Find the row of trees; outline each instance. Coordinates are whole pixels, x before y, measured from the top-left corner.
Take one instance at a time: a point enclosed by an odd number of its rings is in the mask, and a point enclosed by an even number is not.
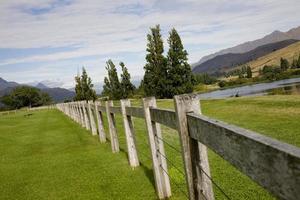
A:
[[[147,40],[148,42],[147,47],[146,64],[144,67],[145,72],[144,77],[142,81],[142,86],[144,90],[146,96],[154,96],[160,98],[169,98],[175,95],[184,93],[188,93],[192,92],[193,88],[193,77],[190,66],[188,63],[187,52],[184,48],[180,36],[174,28],[169,32],[168,45],[169,43],[169,49],[166,58],[163,54],[164,50],[163,40],[160,31],[160,26],[156,25],[154,28],[150,28],[150,32],[147,36]]]
[[[1,102],[7,106],[11,109],[18,109],[24,107],[32,107],[50,104],[52,100],[51,100],[50,96],[46,93],[41,91],[37,88],[32,87],[28,86],[19,86],[15,88],[10,92],[10,93],[1,97]]]
[[[252,71],[250,66],[243,66],[237,69],[232,70],[226,73],[225,76],[226,77],[234,76],[238,76],[240,78],[252,78]]]
[[[175,95],[185,93],[189,93],[193,91],[193,81],[194,81],[190,65],[188,64],[187,53],[182,44],[180,36],[174,28],[169,33],[168,43],[169,45],[169,49],[165,58],[164,53],[164,49],[163,40],[160,31],[160,26],[156,25],[154,28],[150,28],[150,32],[147,36],[147,46],[146,63],[144,67],[145,73],[138,91],[142,90],[145,96],[154,96],[158,98],[169,98]],[[133,95],[136,88],[131,82],[129,73],[123,62],[119,62],[122,70],[121,79],[120,81],[115,64],[109,59],[106,64],[106,69],[108,73],[108,76],[104,78],[104,83],[102,95],[107,96],[111,99],[116,99],[127,98]]]
[[[120,62],[119,64],[122,70],[121,78],[121,82],[119,79],[118,73],[115,65],[112,60],[108,60],[106,63],[106,69],[108,73],[108,77],[104,77],[104,84],[102,94],[103,96],[107,96],[111,99],[124,99],[132,96],[133,95],[136,88],[135,87],[130,81],[131,77],[128,71],[128,70],[123,62]]]

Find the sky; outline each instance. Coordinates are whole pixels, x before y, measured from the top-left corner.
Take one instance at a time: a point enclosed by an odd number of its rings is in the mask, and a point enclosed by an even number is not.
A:
[[[116,65],[123,60],[134,80],[140,80],[144,73],[143,67],[145,63],[146,47],[146,37],[150,27],[160,24],[166,52],[168,48],[167,43],[168,33],[172,27],[176,28],[189,55],[188,57],[191,64],[199,61],[202,56],[248,41],[260,38],[276,30],[285,31],[300,25],[300,0],[294,0],[206,0],[95,0],[0,0],[0,77],[10,81],[24,83],[42,81],[52,86],[70,88],[74,87],[74,77],[82,67],[86,68],[94,83],[101,83],[106,75],[105,65],[108,59],[112,59]]]

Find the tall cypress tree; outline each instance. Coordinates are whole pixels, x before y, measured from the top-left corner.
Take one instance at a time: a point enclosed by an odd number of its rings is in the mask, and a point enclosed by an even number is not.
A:
[[[127,98],[133,95],[135,88],[135,86],[131,83],[130,78],[131,80],[131,77],[129,73],[127,68],[126,68],[124,63],[122,62],[120,62],[120,65],[122,69],[121,80],[122,96],[122,98]]]
[[[177,31],[174,28],[170,31],[168,41],[169,46],[169,50],[167,56],[168,79],[168,87],[167,85],[168,90],[167,97],[171,97],[175,95],[186,93],[189,93],[193,91],[193,87],[192,80],[193,82],[193,77],[190,65],[188,63],[187,52],[184,48],[180,37]]]
[[[148,34],[147,37],[148,42],[146,52],[147,50],[146,60],[146,64],[144,67],[145,73],[143,81],[145,94],[147,96],[155,96],[159,98],[162,98],[166,96],[167,92],[167,72],[166,59],[163,55],[164,49],[163,45],[163,41],[160,32],[160,27],[161,26],[157,25],[155,27],[151,28],[150,29],[151,33]]]

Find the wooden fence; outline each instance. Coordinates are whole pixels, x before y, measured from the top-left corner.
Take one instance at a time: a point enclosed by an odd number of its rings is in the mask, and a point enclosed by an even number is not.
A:
[[[216,153],[254,181],[270,192],[279,199],[290,200],[300,200],[300,149],[291,145],[276,140],[251,131],[240,128],[202,115],[201,112],[199,99],[196,94],[174,96],[175,110],[157,109],[155,98],[146,98],[142,99],[143,107],[132,107],[129,100],[120,100],[120,107],[114,106],[112,101],[100,102],[83,101],[57,104],[57,108],[87,129],[91,131],[93,135],[99,135],[100,142],[106,142],[106,137],[103,125],[103,113],[106,113],[107,117],[112,152],[116,153],[120,151],[116,125],[116,114],[122,115],[125,132],[129,163],[131,167],[139,167],[139,162],[138,153],[136,148],[134,127],[132,117],[145,119],[146,126],[151,154],[156,190],[159,198],[163,199],[171,196],[171,191],[170,180],[168,174],[167,158],[165,153],[160,124],[167,126],[178,131],[180,140],[182,156],[184,165],[186,182],[189,199],[194,200],[199,199],[210,200],[214,200],[214,196],[207,154],[207,147]]]

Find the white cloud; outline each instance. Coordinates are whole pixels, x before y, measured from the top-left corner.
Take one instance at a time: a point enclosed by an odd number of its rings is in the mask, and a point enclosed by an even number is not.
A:
[[[144,61],[141,59],[145,53],[146,43],[146,37],[149,27],[160,23],[166,40],[168,30],[172,27],[177,28],[189,53],[190,62],[195,62],[207,53],[211,53],[219,48],[229,47],[245,41],[258,38],[276,29],[285,30],[298,25],[300,1],[296,0],[283,1],[279,0],[255,0],[251,1],[237,0],[230,1],[226,0],[174,0],[154,1],[130,0],[126,1],[116,0],[78,0],[70,1],[65,5],[55,0],[40,1],[36,0],[8,0],[0,3],[0,48],[14,48],[18,49],[77,46],[77,49],[43,55],[37,54],[19,58],[0,59],[0,73],[3,65],[13,65],[19,63],[29,63],[46,62],[39,68],[44,67],[45,73],[37,74],[46,78],[63,73],[62,64],[56,64],[59,60],[70,59],[87,56],[99,56],[101,64],[97,63],[93,72],[104,74],[104,58],[113,57],[117,59],[125,53],[135,53],[139,59],[135,60],[124,58],[124,62],[128,64],[133,76],[141,75]],[[34,15],[35,11],[44,9],[46,13]],[[209,44],[214,47],[207,49],[205,44]],[[90,64],[91,60],[86,60],[83,64]],[[52,67],[55,73],[50,72]]]

